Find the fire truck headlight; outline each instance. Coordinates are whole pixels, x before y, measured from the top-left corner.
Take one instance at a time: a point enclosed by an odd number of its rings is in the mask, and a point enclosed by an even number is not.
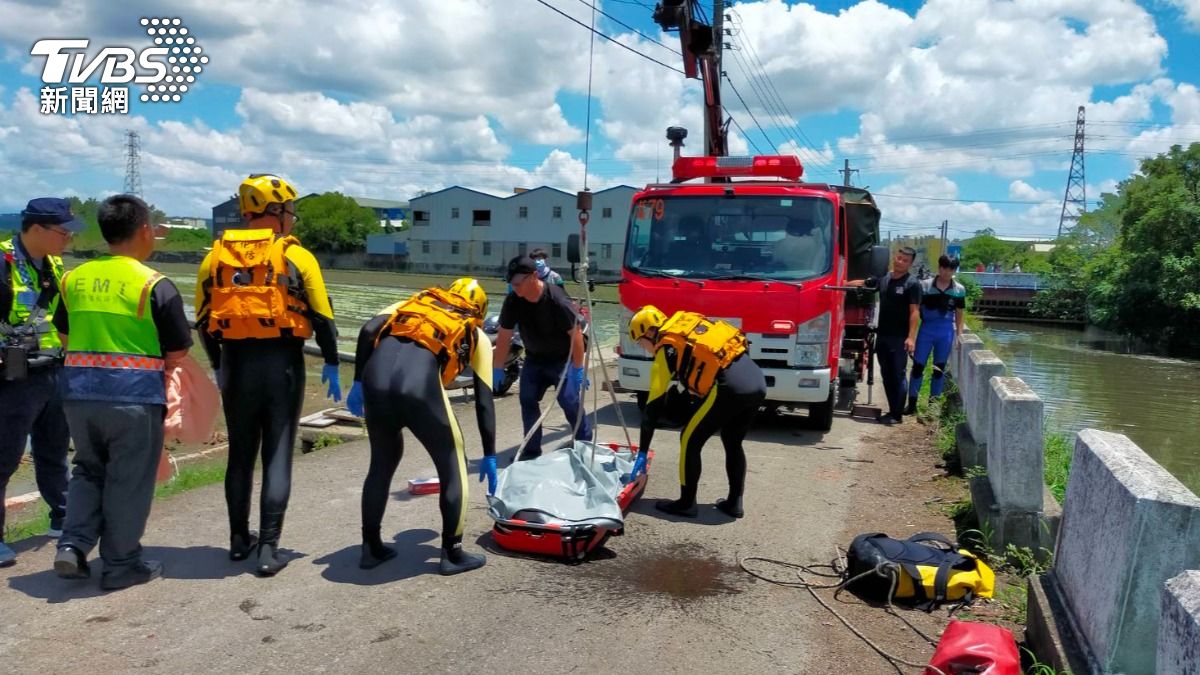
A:
[[[826,345],[810,344],[808,345],[797,345],[795,355],[795,362],[797,366],[814,367],[818,367],[825,363],[826,357]]]
[[[830,313],[826,312],[800,325],[797,330],[796,337],[796,344],[801,345],[816,344],[827,345],[829,338],[829,329],[831,317]]]

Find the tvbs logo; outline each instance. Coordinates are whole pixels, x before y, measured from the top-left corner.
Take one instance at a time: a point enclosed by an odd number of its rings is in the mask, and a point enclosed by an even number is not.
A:
[[[111,85],[145,85],[139,100],[150,103],[180,102],[210,60],[180,18],[141,18],[140,23],[154,44],[141,49],[125,46],[105,46],[92,56],[88,55],[89,39],[45,39],[34,42],[30,56],[45,58],[42,74],[41,109],[42,114],[63,114],[128,113],[128,87]],[[88,85],[95,79],[101,87]]]

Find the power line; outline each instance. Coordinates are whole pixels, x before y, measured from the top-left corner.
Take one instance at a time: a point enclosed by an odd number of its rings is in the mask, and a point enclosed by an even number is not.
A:
[[[768,73],[752,42],[747,39],[744,25],[739,14],[734,9],[730,14],[731,19],[736,25],[738,32],[738,42],[745,47],[753,60],[758,64],[758,68],[762,78],[773,95],[778,108],[784,112],[783,117],[788,120],[791,129],[795,131],[812,152],[817,159],[817,163],[824,165],[829,163],[820,158],[820,152],[798,125],[795,116],[790,112]]]
[[[605,12],[601,9],[595,6],[594,2],[589,2],[589,0],[577,0],[581,3],[591,8],[596,12],[608,18],[614,22],[631,31],[643,38],[670,51],[674,54],[682,56],[680,52],[656,39],[647,35],[636,28]]]
[[[770,144],[775,154],[778,154],[778,150],[752,112],[746,104],[744,99],[731,80],[726,75],[725,80],[730,86],[730,87],[764,137],[768,144]]]
[[[744,130],[734,117],[726,111],[731,122],[754,149],[757,154],[764,154],[756,143]]]
[[[683,75],[687,75],[683,71],[667,64],[625,44],[602,32],[593,28],[569,15],[544,0],[535,0],[538,2],[576,24],[592,32],[598,36],[650,61]]]

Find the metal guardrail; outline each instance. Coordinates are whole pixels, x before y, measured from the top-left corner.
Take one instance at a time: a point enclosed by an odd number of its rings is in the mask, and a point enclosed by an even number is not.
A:
[[[956,275],[961,278],[970,278],[974,280],[983,288],[996,288],[1017,289],[1040,290],[1045,284],[1039,274],[1032,273],[1006,272],[994,273],[960,272]]]

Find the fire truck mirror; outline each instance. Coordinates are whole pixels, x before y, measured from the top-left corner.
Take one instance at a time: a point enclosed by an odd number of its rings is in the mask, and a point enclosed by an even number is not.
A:
[[[580,238],[578,234],[569,234],[567,240],[567,259],[569,263],[574,264],[581,262],[580,245]]]
[[[872,247],[869,270],[871,275],[875,277],[880,277],[888,272],[891,255],[889,247],[877,245]]]

